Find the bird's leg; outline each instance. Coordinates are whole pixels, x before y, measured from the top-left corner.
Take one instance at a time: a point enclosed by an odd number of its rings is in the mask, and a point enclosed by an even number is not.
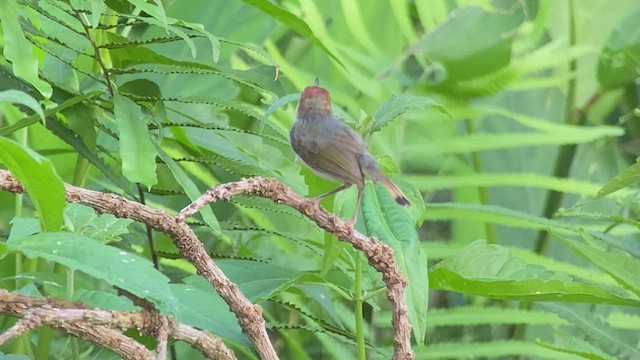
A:
[[[315,197],[307,199],[303,202],[303,207],[308,209],[310,207],[312,208],[314,212],[318,210],[320,201],[324,198],[335,193],[345,189],[351,186],[353,184],[345,184],[333,190]]]
[[[360,204],[362,199],[363,191],[364,186],[357,185],[357,200],[354,214],[351,219],[346,223],[353,229],[355,224],[357,220],[359,208],[360,208]]]
[[[352,184],[345,184],[335,189],[325,193],[317,196],[311,199],[315,204],[319,204],[320,201],[326,197],[327,197],[342,190],[349,188]]]

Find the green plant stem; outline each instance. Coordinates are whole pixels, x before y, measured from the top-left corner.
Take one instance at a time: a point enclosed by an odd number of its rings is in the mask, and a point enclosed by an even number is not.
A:
[[[481,157],[479,152],[475,151],[471,153],[472,159],[472,163],[474,172],[478,174],[482,173],[483,169]],[[485,222],[485,227],[486,239],[489,244],[495,244],[497,241],[494,227],[492,223]],[[478,193],[481,205],[487,205],[489,202],[489,198],[487,188],[481,185],[478,189]],[[471,119],[465,119],[465,123],[468,134],[472,134],[475,133],[475,127]]]
[[[354,264],[355,262],[354,279],[354,305],[355,327],[355,331],[358,353],[358,360],[366,360],[366,355],[363,324],[363,303],[364,301],[362,291],[362,260],[359,254],[356,254]]]
[[[577,144],[570,144],[561,146],[555,161],[553,176],[564,178],[568,176],[577,148]],[[576,77],[570,76],[567,86],[567,93],[564,112],[566,124],[583,125],[585,117],[580,116],[579,112],[575,111]],[[549,191],[547,195],[542,216],[549,219],[558,209],[563,199],[563,193],[558,191]],[[577,41],[576,36],[575,13],[575,5],[574,0],[570,0],[568,4],[569,6],[569,29],[570,47],[574,47]],[[548,244],[548,233],[544,230],[540,230],[537,235],[534,251],[539,254],[545,254]],[[577,67],[577,61],[575,58],[569,62],[569,74],[575,74]]]
[[[146,227],[146,232],[147,240],[151,257],[151,259],[155,269],[159,269],[159,264],[157,254],[155,250],[152,230],[151,226],[147,224]],[[145,199],[144,190],[140,184],[137,184],[138,191],[139,197],[139,201],[141,204],[145,204]]]
[[[74,286],[75,279],[74,270],[67,268],[66,271],[66,275],[67,285],[66,294],[67,300],[71,301],[73,297],[74,291]],[[73,360],[80,360],[80,354],[78,340],[76,337],[71,337],[72,355]]]
[[[565,123],[580,126],[584,125],[586,118],[586,114],[591,107],[599,98],[600,94],[596,92],[582,109],[575,109],[577,82],[575,76],[571,76],[567,84],[567,93],[564,113],[565,117]],[[577,148],[577,144],[569,144],[561,146],[555,161],[553,175],[555,177],[566,178],[570,171],[575,155]],[[558,209],[562,202],[564,195],[562,192],[550,190],[547,195],[542,216],[549,219]],[[577,42],[575,18],[575,4],[574,0],[570,0],[568,4],[570,47],[574,47]],[[545,254],[548,246],[548,232],[545,230],[540,230],[537,235],[534,251],[539,254]],[[511,340],[519,340],[524,337],[527,326],[524,323],[510,327]],[[577,59],[572,59],[569,64],[569,74],[575,74],[577,67]],[[519,308],[528,310],[533,305],[530,303],[521,303]]]

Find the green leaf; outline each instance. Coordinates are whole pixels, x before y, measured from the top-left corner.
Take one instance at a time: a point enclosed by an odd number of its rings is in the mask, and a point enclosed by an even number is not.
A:
[[[13,103],[17,103],[25,106],[29,108],[35,112],[40,118],[44,122],[45,120],[44,113],[37,100],[33,98],[27,93],[17,90],[8,90],[0,92],[0,103],[5,102]]]
[[[636,183],[640,181],[640,157],[638,157],[635,164],[632,165],[626,169],[621,172],[603,186],[598,192],[596,198],[600,198],[617,191],[632,184]]]
[[[0,162],[6,165],[11,174],[21,182],[39,214],[41,227],[45,231],[59,231],[63,217],[63,210],[66,204],[64,186],[51,161],[28,149],[6,138],[0,137]]]
[[[563,344],[560,345],[545,343],[539,340],[536,341],[537,344],[546,348],[570,354],[578,355],[582,358],[593,360],[617,360],[604,352],[600,349],[586,341],[578,338],[570,334],[560,330],[557,330],[554,335],[556,342]]]
[[[13,70],[15,75],[23,79],[35,87],[44,97],[49,98],[52,93],[52,88],[49,84],[38,77],[38,61],[33,52],[31,43],[27,40],[19,22],[18,9],[19,6],[16,0],[4,0],[0,2],[0,23],[4,37],[4,47],[3,51],[4,57],[12,63]]]
[[[128,226],[134,222],[130,219],[118,218],[110,214],[106,214],[98,215],[92,208],[78,204],[71,203],[68,204],[64,214],[66,220],[65,224],[70,231],[84,236],[90,237],[103,243],[107,243],[121,240],[121,235],[129,233]]]
[[[181,321],[182,322],[200,329],[204,329],[224,339],[250,347],[250,342],[242,332],[237,319],[233,313],[229,311],[229,307],[219,295],[212,290],[210,285],[205,288],[191,284],[170,284],[170,288],[176,297]]]
[[[320,48],[339,64],[341,66],[345,68],[344,64],[317,38],[307,24],[301,19],[295,15],[281,8],[267,0],[241,0],[271,16],[285,25]]]
[[[593,247],[579,242],[575,240],[568,239],[561,237],[557,237],[557,239],[578,254],[599,268],[612,276],[622,286],[640,296],[640,264],[640,260],[629,256]]]
[[[429,274],[429,280],[432,288],[437,289],[484,296],[492,298],[525,301],[558,301],[621,305],[640,306],[640,300],[612,293],[602,288],[581,283],[574,281],[566,275],[550,271],[542,266],[529,264],[518,258],[513,256],[509,250],[497,245],[487,245],[484,240],[479,240],[472,243],[454,255],[443,260],[434,266]]]
[[[604,88],[609,89],[633,83],[640,75],[640,29],[638,25],[640,22],[640,12],[635,12],[627,17],[614,28],[599,58],[597,73],[598,80]]]
[[[472,78],[496,71],[508,65],[511,58],[511,47],[515,31],[524,20],[524,12],[522,6],[514,6],[514,10],[510,13],[491,13],[479,7],[467,6],[450,14],[449,20],[430,33],[421,45],[430,59],[443,65],[447,72],[445,81],[449,83]]]
[[[301,273],[293,269],[267,263],[247,260],[226,259],[216,261],[216,263],[227,277],[234,283],[238,285],[243,294],[253,303],[260,303],[272,298],[293,285]],[[199,287],[204,290],[210,289],[211,285],[207,282],[202,277],[193,275],[182,280],[187,284]]]
[[[499,340],[500,341],[476,342],[441,342],[427,347],[421,352],[416,352],[416,360],[478,358],[485,358],[494,359],[512,357],[518,356],[523,357],[550,360],[585,360],[578,356],[573,357],[566,353],[546,348],[529,341]]]
[[[149,131],[147,126],[144,121],[145,117],[140,108],[136,103],[119,94],[114,94],[113,100],[114,106],[114,115],[118,127],[120,151],[123,175],[130,181],[143,184],[150,188],[158,182],[156,171],[156,150],[149,136]]]
[[[435,101],[427,97],[408,95],[402,95],[398,96],[393,96],[385,101],[375,113],[374,118],[375,120],[371,132],[374,132],[378,130],[396,117],[411,109],[421,109],[431,107],[437,107],[441,112],[446,112],[446,109]]]
[[[606,137],[617,137],[624,134],[624,130],[618,127],[610,126],[604,126],[582,127],[574,126],[573,129],[555,133],[539,132],[509,133],[499,134],[477,133],[468,136],[452,137],[444,137],[429,139],[429,143],[422,143],[404,146],[403,155],[409,157],[419,157],[427,153],[433,156],[438,155],[468,153],[478,151],[517,148],[528,146],[575,144],[588,143]]]
[[[157,150],[157,154],[167,166],[175,178],[191,201],[197,200],[202,194],[198,189],[196,185],[186,172],[167,154],[161,149],[158,145],[154,144]],[[230,244],[231,240],[223,232],[217,219],[210,206],[205,206],[199,211],[206,224],[210,227],[214,234],[224,241]]]
[[[419,344],[423,344],[426,334],[426,322],[428,298],[429,279],[426,256],[422,251],[419,238],[412,221],[404,209],[398,205],[387,191],[380,186],[375,187],[369,182],[365,188],[362,203],[362,215],[367,235],[376,237],[391,247],[399,267],[408,282],[405,292],[408,308],[408,315],[413,327],[414,336]]]
[[[44,116],[49,117],[63,110],[73,106],[83,101],[91,99],[97,97],[103,93],[102,91],[95,91],[84,95],[80,95],[67,99],[61,104],[55,107],[44,110]],[[34,115],[26,117],[11,125],[0,128],[0,136],[4,136],[12,133],[19,129],[29,126],[38,122],[38,117]],[[48,123],[45,124],[48,126]]]
[[[587,338],[589,342],[608,354],[612,355],[617,359],[627,359],[631,360],[640,358],[640,350],[635,348],[637,339],[633,340],[633,344],[624,342],[625,336],[619,331],[612,328],[603,321],[594,315],[592,311],[554,304],[544,304],[543,306],[546,310],[554,312],[569,322],[580,332]]]
[[[75,133],[65,126],[57,119],[55,117],[46,123],[47,129],[71,146],[83,157],[98,169],[109,179],[123,191],[133,198],[137,197],[137,193],[132,192],[130,184],[120,175],[114,173],[110,166],[106,164],[104,160],[97,156],[94,151],[91,151],[83,141],[81,137],[77,136]]]
[[[71,269],[78,270],[95,278],[102,280],[111,285],[125,290],[141,298],[151,301],[163,314],[178,315],[178,304],[168,285],[169,279],[153,267],[151,262],[134,254],[103,244],[82,235],[64,232],[56,233],[43,233],[8,241],[7,245],[10,250],[20,252],[31,258],[38,257],[61,264]]]
[[[554,220],[494,205],[467,204],[455,203],[429,203],[425,205],[426,209],[423,215],[425,220],[475,219],[475,220],[512,227],[532,229],[554,230],[559,232],[568,231],[574,232],[577,230],[570,225]]]
[[[590,197],[595,195],[602,186],[587,181],[570,178],[561,178],[545,175],[533,173],[474,173],[454,175],[403,175],[402,178],[415,186],[421,191],[425,192],[446,189],[455,189],[467,187],[493,187],[510,186],[528,188],[538,188],[552,190],[569,194],[577,194]],[[627,193],[621,193],[618,197],[624,197],[630,195]]]

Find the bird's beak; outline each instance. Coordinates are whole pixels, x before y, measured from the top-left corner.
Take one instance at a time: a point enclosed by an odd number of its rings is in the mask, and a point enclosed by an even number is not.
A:
[[[316,76],[314,83],[314,86],[319,86],[319,80]]]

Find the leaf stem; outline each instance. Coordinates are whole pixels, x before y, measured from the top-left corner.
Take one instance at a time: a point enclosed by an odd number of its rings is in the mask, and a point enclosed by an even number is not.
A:
[[[358,253],[356,254],[354,264],[355,262],[354,279],[354,305],[355,327],[355,331],[358,353],[358,360],[366,360],[366,356],[363,323],[363,303],[364,301],[362,291],[362,260]]]
[[[491,244],[495,244],[497,241],[494,225],[488,222],[485,222],[485,231],[487,243]],[[472,159],[472,163],[474,172],[478,174],[482,173],[483,169],[482,162],[479,151],[473,151],[471,154]],[[487,188],[484,186],[478,186],[478,194],[480,202],[483,206],[489,204],[489,198]],[[471,119],[467,118],[465,121],[466,128],[469,135],[475,133],[475,127]]]

